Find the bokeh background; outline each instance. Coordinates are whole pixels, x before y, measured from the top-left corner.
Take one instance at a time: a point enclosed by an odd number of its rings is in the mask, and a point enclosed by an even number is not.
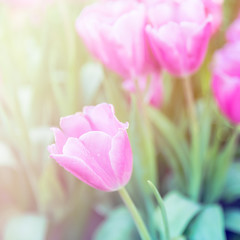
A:
[[[94,1],[80,0],[0,0],[0,7],[0,239],[7,240],[88,240],[93,238],[94,233],[104,219],[118,206],[123,204],[116,193],[104,193],[93,189],[82,183],[60,167],[50,157],[46,147],[54,141],[50,128],[59,124],[59,118],[82,110],[83,106],[96,104],[102,102],[109,102],[114,104],[118,118],[122,121],[129,121],[129,94],[122,89],[120,77],[108,70],[99,62],[90,55],[76,31],[75,22],[82,9]],[[223,9],[223,23],[217,34],[212,38],[209,49],[209,53],[203,65],[202,82],[194,81],[195,96],[209,95],[209,87],[210,75],[209,66],[213,52],[224,44],[225,40],[224,35],[227,28],[236,17],[240,8],[240,0],[226,0]],[[173,98],[180,99],[178,91],[179,83],[173,86],[166,83],[163,111],[174,120],[178,114],[180,109],[172,104]],[[169,170],[165,163],[159,160],[159,179],[165,182],[169,174]],[[123,228],[131,233],[132,220],[123,223]],[[167,184],[162,184],[161,193],[166,194]],[[103,228],[97,239],[107,236]],[[161,153],[156,157],[162,159]],[[183,104],[176,99],[177,104]],[[134,193],[134,183],[131,191]],[[127,214],[123,211],[118,214]]]

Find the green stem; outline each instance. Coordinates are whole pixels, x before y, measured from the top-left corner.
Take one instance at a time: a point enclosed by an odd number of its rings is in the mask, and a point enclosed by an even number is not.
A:
[[[142,239],[143,240],[151,240],[150,236],[146,227],[137,209],[129,195],[125,188],[122,188],[118,191],[121,197],[125,204],[128,208],[135,222],[137,228],[139,232]]]
[[[158,191],[152,182],[148,180],[149,181],[147,181],[153,192],[156,198],[158,203],[161,210],[163,222],[164,224],[164,228],[166,240],[170,240],[171,238],[170,239],[170,234],[168,222],[167,215],[163,200]]]
[[[183,85],[185,93],[185,96],[188,108],[189,116],[192,122],[192,123],[196,124],[197,123],[197,119],[194,104],[194,99],[191,84],[191,80],[189,76],[184,76],[182,80],[183,80]]]
[[[189,117],[191,121],[191,155],[190,159],[192,166],[192,179],[190,182],[190,186],[189,193],[192,199],[198,202],[201,189],[201,180],[202,168],[201,159],[199,159],[200,155],[199,142],[199,129],[195,107],[193,93],[191,85],[191,79],[189,76],[185,76],[184,78],[183,76],[183,85],[185,92],[185,96],[187,104]]]

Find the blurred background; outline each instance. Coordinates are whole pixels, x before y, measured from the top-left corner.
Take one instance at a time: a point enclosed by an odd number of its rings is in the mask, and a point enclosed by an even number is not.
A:
[[[103,101],[115,103],[116,113],[120,120],[125,121],[129,119],[129,114],[127,108],[129,100],[127,94],[122,90],[120,78],[111,72],[107,72],[100,63],[91,57],[78,35],[75,28],[75,21],[82,9],[93,1],[81,0],[0,0],[0,239],[7,240],[88,240],[92,238],[94,232],[106,215],[122,201],[113,193],[107,194],[90,188],[59,167],[48,155],[47,146],[54,141],[50,128],[59,124],[59,118],[82,110],[84,105],[93,105]],[[224,35],[225,30],[237,15],[240,4],[240,0],[226,0],[224,6],[224,14],[222,27],[211,42],[213,51],[224,44]],[[163,162],[160,174],[166,170]],[[204,81],[203,90],[210,82]],[[211,58],[204,63],[207,68]],[[124,223],[131,227],[132,222]],[[105,81],[111,78],[107,86]],[[120,96],[124,100],[118,102]]]

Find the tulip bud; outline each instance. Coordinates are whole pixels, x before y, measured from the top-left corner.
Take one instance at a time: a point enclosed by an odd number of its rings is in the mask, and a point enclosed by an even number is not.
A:
[[[82,113],[77,113],[73,115],[65,117],[60,120],[60,125],[61,129],[55,128],[53,130],[55,137],[55,144],[49,146],[50,157],[56,160],[64,168],[82,181],[97,189],[105,191],[115,191],[127,184],[131,176],[132,170],[132,152],[126,129],[128,128],[128,123],[123,123],[119,122],[115,115],[113,106],[105,103],[94,106],[85,107]]]

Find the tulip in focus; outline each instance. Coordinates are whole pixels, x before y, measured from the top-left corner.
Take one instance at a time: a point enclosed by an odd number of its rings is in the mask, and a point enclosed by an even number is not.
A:
[[[198,0],[191,0],[181,1],[173,0],[171,1],[155,1],[148,9],[148,13],[149,23],[146,30],[151,46],[156,57],[160,63],[167,71],[176,76],[181,76],[189,75],[197,71],[204,59],[211,34],[211,24],[207,14],[206,13],[202,1]]]
[[[230,43],[216,53],[214,57],[213,70],[213,76],[212,87],[215,99],[219,107],[222,112],[232,123],[236,124],[240,124],[240,67],[239,69],[240,63],[240,42],[236,43]]]
[[[60,125],[61,129],[55,128],[53,130],[55,137],[55,144],[49,146],[50,157],[56,160],[64,168],[82,181],[95,188],[104,191],[115,191],[127,184],[131,176],[132,170],[132,152],[127,132],[128,124],[119,122],[115,115],[113,106],[109,104],[104,103],[96,106],[85,107],[82,113],[78,113],[60,119]]]

